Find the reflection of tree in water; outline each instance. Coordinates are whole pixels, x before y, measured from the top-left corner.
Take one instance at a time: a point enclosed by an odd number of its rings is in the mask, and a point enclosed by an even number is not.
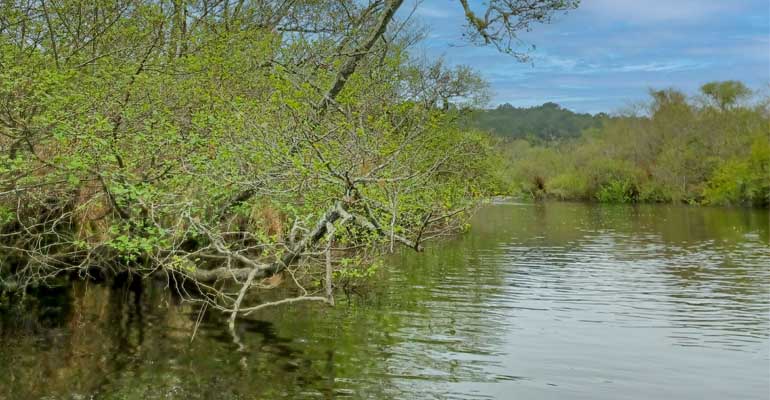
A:
[[[577,301],[590,301],[589,296],[613,295],[617,292],[639,309],[637,313],[623,313],[623,318],[655,318],[677,330],[678,341],[685,340],[688,345],[703,344],[740,346],[743,339],[753,341],[767,337],[770,290],[770,249],[767,238],[770,222],[767,210],[645,205],[598,205],[558,203],[487,208],[480,212],[474,227],[487,224],[493,227],[484,232],[492,239],[496,232],[507,232],[509,243],[507,248],[508,272],[515,285],[539,282],[539,286],[521,291],[523,297],[546,293],[558,302],[561,294],[572,294]],[[582,281],[586,272],[596,276],[595,281]]]
[[[249,350],[245,367],[239,362],[241,355],[236,352],[223,317],[213,313],[205,314],[195,342],[190,341],[199,310],[189,304],[181,304],[165,290],[152,284],[143,286],[129,280],[118,280],[112,287],[90,283],[79,283],[70,288],[36,294],[29,305],[15,315],[9,312],[2,313],[0,360],[0,398],[35,399],[45,396],[69,398],[75,395],[100,398],[216,398],[261,395],[270,396],[293,391],[322,382],[328,374],[311,370],[316,367],[291,345],[291,340],[278,335],[272,323],[265,321],[245,321],[239,325],[245,336]],[[55,314],[47,304],[57,304],[61,310]],[[327,352],[326,360],[332,360],[332,352]],[[13,319],[18,315],[26,318]]]
[[[131,360],[130,356],[141,343],[144,329],[139,301],[141,292],[135,292],[135,301],[126,302],[128,291],[136,291],[136,286],[110,290],[84,282],[71,286],[42,289],[26,294],[27,299],[20,308],[22,325],[3,330],[4,345],[0,351],[8,369],[7,374],[1,374],[10,381],[0,386],[9,389],[9,398],[35,398],[48,393],[77,393],[85,387],[97,388],[99,379],[106,379],[110,371],[122,368]]]
[[[390,326],[392,342],[387,346],[387,358],[384,374],[400,382],[392,388],[396,397],[410,397],[420,394],[425,398],[431,397],[425,390],[447,394],[447,384],[460,381],[493,382],[500,377],[495,373],[496,361],[492,355],[501,345],[505,331],[512,322],[509,317],[502,314],[500,308],[505,296],[503,251],[500,247],[501,234],[493,232],[500,227],[490,227],[482,223],[471,234],[434,246],[421,255],[406,255],[393,261],[398,267],[398,272],[390,279],[391,291],[389,298],[393,303],[385,315],[398,321]]]
[[[210,398],[333,398],[350,393],[354,397],[388,398],[439,397],[457,382],[497,382],[511,378],[498,364],[506,335],[522,327],[516,307],[542,299],[557,302],[567,296],[588,310],[606,294],[615,302],[633,302],[634,308],[623,322],[639,323],[639,313],[673,325],[697,341],[706,333],[717,334],[734,345],[745,334],[748,341],[767,334],[769,259],[766,243],[766,212],[719,210],[703,211],[703,216],[688,209],[660,207],[657,221],[653,209],[644,207],[597,207],[574,204],[548,204],[481,209],[470,234],[430,247],[425,253],[397,255],[387,262],[367,296],[342,297],[335,308],[308,304],[266,309],[237,325],[247,351],[238,352],[226,327],[226,317],[212,312],[203,313],[194,341],[189,342],[201,310],[197,305],[179,302],[159,281],[139,287],[126,280],[112,287],[88,282],[33,295],[24,311],[0,311],[0,398],[25,399],[79,395],[110,399],[135,398],[205,399]],[[606,312],[629,311],[609,305]]]
[[[25,296],[17,293],[7,294],[8,298],[0,300],[0,336],[10,335],[21,331],[27,334],[43,333],[51,329],[61,328],[69,319],[72,312],[71,296],[71,288],[67,285],[62,286],[40,286],[30,289]]]

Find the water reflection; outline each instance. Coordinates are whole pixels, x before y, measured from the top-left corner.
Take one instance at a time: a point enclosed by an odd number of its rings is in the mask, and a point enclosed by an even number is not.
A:
[[[237,352],[221,316],[178,301],[160,283],[142,286],[125,281],[113,288],[83,282],[67,288],[41,289],[22,310],[0,309],[0,398],[19,399],[56,398],[164,399],[259,398],[488,398],[683,399],[766,398],[770,390],[770,252],[768,211],[655,206],[605,207],[574,204],[493,205],[480,211],[471,233],[418,254],[405,253],[390,259],[391,269],[380,274],[377,284],[365,296],[341,297],[335,309],[309,303],[265,311],[254,320],[238,324],[247,352]],[[200,318],[195,340],[189,340]]]

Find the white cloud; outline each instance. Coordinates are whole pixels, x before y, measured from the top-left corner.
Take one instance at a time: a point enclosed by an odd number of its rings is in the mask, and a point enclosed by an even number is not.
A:
[[[433,18],[450,18],[453,14],[449,9],[449,7],[440,8],[423,3],[418,5],[415,11],[415,14],[422,17]]]
[[[578,60],[567,57],[558,56],[550,54],[543,53],[539,55],[535,55],[534,63],[539,67],[544,67],[551,68],[559,70],[568,71],[574,70],[579,64]]]
[[[616,21],[621,21],[642,23],[649,22],[696,22],[728,12],[738,12],[746,8],[746,1],[736,0],[729,1],[724,0],[599,0],[583,0],[579,9]]]
[[[684,71],[702,68],[708,66],[708,63],[687,61],[665,61],[663,62],[653,62],[638,64],[625,65],[612,69],[613,71],[622,72],[665,72]]]

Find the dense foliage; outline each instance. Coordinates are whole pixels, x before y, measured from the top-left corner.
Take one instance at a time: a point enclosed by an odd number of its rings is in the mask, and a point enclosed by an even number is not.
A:
[[[555,103],[549,102],[536,107],[518,108],[506,103],[493,109],[477,110],[471,113],[463,123],[469,128],[490,132],[505,139],[525,139],[532,143],[546,142],[579,137],[584,130],[601,127],[602,121],[608,117],[603,114],[594,115],[583,113],[577,113],[561,107]]]
[[[297,282],[325,282],[326,296],[312,299],[331,300],[332,276],[356,265],[347,254],[401,244],[419,250],[422,242],[462,226],[465,212],[490,191],[490,144],[485,136],[458,129],[456,104],[483,97],[484,84],[471,70],[411,59],[406,48],[420,39],[420,31],[395,16],[403,0],[282,2],[210,0],[61,2],[60,1],[1,1],[0,5],[0,281],[4,287],[42,283],[67,271],[77,275],[127,273],[193,282],[211,306],[237,314],[247,288],[284,270]],[[475,39],[507,49],[517,30],[548,20],[553,11],[571,9],[577,2],[494,0],[485,11],[460,1]],[[240,292],[227,292],[217,282],[234,279],[243,283]]]
[[[673,89],[651,91],[651,100],[643,112],[606,119],[600,127],[584,130],[579,139],[550,145],[536,145],[524,140],[510,141],[505,146],[511,174],[509,178],[515,189],[536,197],[589,200],[605,202],[679,202],[722,205],[748,205],[767,206],[770,202],[770,99],[752,100],[752,92],[738,81],[708,83],[703,86],[701,96],[689,99],[682,93]]]

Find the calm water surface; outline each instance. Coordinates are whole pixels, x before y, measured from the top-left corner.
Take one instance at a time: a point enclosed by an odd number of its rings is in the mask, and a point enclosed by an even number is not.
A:
[[[372,289],[364,295],[339,296],[336,308],[306,303],[268,310],[238,326],[247,351],[238,352],[220,316],[207,312],[192,343],[190,337],[201,310],[194,305],[178,303],[161,285],[130,289],[84,284],[42,291],[25,312],[4,309],[0,318],[0,399],[158,399],[351,398],[382,399],[770,399],[770,218],[767,210],[751,210],[654,206],[599,206],[563,204],[493,205],[480,211],[469,234],[434,246],[422,254],[405,253],[392,258]]]

